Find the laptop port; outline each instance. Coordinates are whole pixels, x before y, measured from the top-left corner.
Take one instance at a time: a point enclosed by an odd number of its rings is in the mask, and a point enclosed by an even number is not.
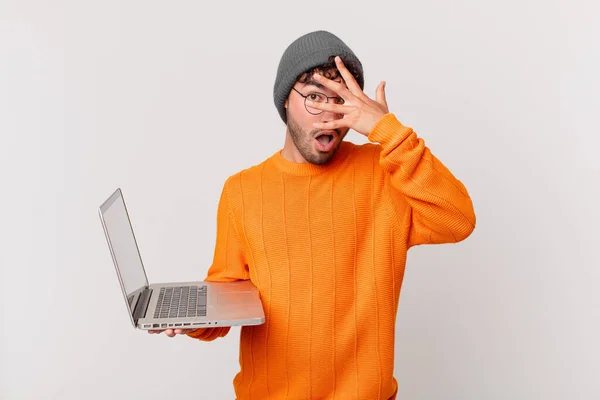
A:
[[[167,324],[166,323],[162,323],[161,326],[163,328],[167,327]]]
[[[180,323],[176,323],[175,325],[176,327],[181,326],[183,325]]]
[[[153,325],[154,328],[158,328],[159,326],[160,325],[156,323],[154,324]]]
[[[186,326],[190,326],[192,324],[189,323],[185,323],[182,325]]]

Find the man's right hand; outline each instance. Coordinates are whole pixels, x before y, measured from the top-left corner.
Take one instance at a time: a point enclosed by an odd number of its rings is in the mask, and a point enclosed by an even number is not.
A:
[[[184,335],[188,333],[190,333],[198,329],[181,329],[177,328],[179,329],[175,329],[155,330],[149,330],[148,333],[151,334],[160,334],[164,332],[167,336],[172,337],[174,337],[178,335]]]

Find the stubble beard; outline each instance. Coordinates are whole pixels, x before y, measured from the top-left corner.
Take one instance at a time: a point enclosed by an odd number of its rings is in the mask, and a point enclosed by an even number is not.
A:
[[[342,134],[339,129],[335,130],[338,136],[339,140],[335,147],[331,151],[326,153],[313,149],[313,142],[315,135],[321,130],[315,129],[307,133],[288,115],[287,127],[293,142],[300,153],[306,161],[312,164],[320,165],[328,163],[334,155],[339,147],[345,134]]]

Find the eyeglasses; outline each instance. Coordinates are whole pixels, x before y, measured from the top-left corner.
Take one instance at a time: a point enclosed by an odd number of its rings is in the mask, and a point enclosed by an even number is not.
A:
[[[328,103],[329,99],[333,99],[334,104],[340,104],[338,105],[344,104],[344,99],[337,96],[326,96],[325,94],[317,92],[311,92],[306,95],[304,95],[300,92],[294,87],[291,88],[298,93],[298,94],[304,98],[304,102],[305,108],[309,113],[313,115],[319,115],[324,111],[322,110],[307,106],[306,101],[307,99],[315,103]]]

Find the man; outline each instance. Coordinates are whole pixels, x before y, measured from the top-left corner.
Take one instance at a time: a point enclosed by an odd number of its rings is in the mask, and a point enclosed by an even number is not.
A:
[[[395,319],[408,249],[413,245],[458,242],[469,236],[476,225],[474,211],[467,190],[430,151],[412,129],[401,124],[387,108],[384,82],[377,87],[375,100],[365,95],[362,64],[345,43],[329,32],[316,31],[300,37],[287,48],[281,59],[274,87],[274,101],[280,116],[287,126],[284,147],[260,164],[229,177],[224,186],[218,207],[216,244],[214,258],[206,279],[210,281],[228,281],[250,279],[259,288],[267,319],[263,325],[241,328],[240,371],[234,380],[237,399],[395,399],[397,384],[393,376]],[[228,327],[193,330],[166,330],[167,335],[184,334],[203,341],[211,341],[228,333]],[[357,145],[343,140],[349,129],[366,136],[371,143]]]

